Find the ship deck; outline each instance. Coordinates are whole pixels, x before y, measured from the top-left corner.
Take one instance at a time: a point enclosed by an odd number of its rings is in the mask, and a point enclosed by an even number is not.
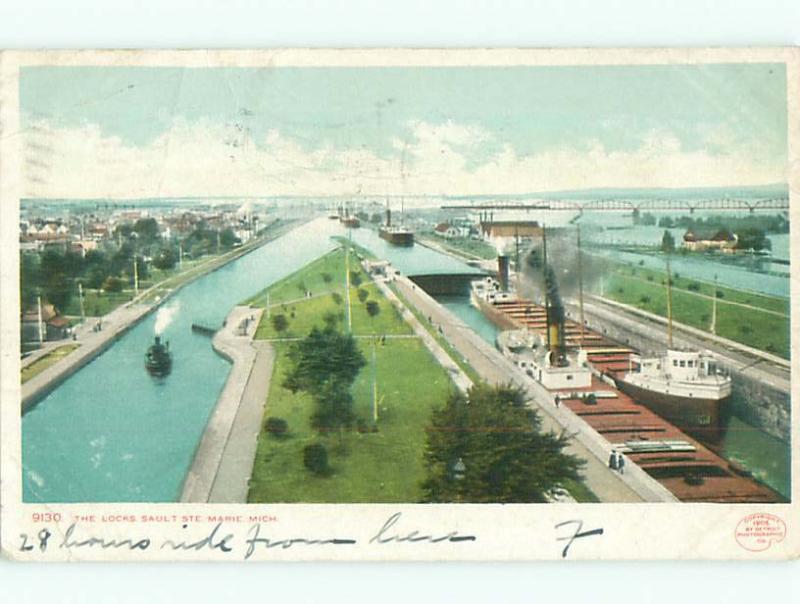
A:
[[[622,446],[627,441],[683,441],[693,447],[693,451],[633,451],[624,454],[627,460],[638,465],[683,502],[752,503],[768,503],[782,501],[782,497],[772,489],[752,478],[733,471],[729,462],[707,447],[600,377],[594,376],[590,387],[551,392],[564,394],[560,401],[608,441],[610,446]],[[638,352],[568,319],[565,325],[567,347],[583,347],[587,353],[589,362],[599,373],[612,377],[636,367],[630,356]],[[546,327],[545,309],[528,301],[519,300],[512,302],[501,302],[493,305],[493,310],[498,311],[517,327],[544,334]],[[599,393],[592,402],[580,396],[581,392]]]

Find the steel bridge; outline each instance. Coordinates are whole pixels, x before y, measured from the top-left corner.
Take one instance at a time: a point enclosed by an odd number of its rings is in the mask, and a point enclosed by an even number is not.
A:
[[[540,211],[546,210],[555,211],[562,210],[582,213],[592,211],[630,211],[681,210],[693,213],[697,210],[732,211],[746,210],[752,213],[759,210],[781,211],[789,209],[789,199],[785,197],[755,199],[725,198],[694,200],[657,199],[628,200],[622,199],[568,200],[514,201],[507,200],[468,204],[441,205],[442,210],[463,210],[482,211],[505,210]]]

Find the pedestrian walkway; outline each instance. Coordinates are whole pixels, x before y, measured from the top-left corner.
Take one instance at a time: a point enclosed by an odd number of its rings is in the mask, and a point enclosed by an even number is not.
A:
[[[269,377],[263,380],[263,374],[272,375],[272,354],[268,344],[257,349],[252,343],[262,310],[238,305],[228,315],[224,327],[215,334],[213,344],[215,350],[230,360],[233,365],[195,453],[194,459],[185,479],[180,500],[184,502],[209,502],[216,496],[221,501],[246,501],[247,485],[255,453],[255,440],[260,424],[259,409],[263,409],[269,385]]]

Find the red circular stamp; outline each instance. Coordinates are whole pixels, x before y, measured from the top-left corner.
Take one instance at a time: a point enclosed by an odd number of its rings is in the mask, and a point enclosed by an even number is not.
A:
[[[781,542],[785,537],[787,529],[785,523],[780,517],[765,513],[754,513],[743,518],[738,524],[735,531],[735,538],[739,545],[749,551],[758,552],[768,550],[774,542]]]

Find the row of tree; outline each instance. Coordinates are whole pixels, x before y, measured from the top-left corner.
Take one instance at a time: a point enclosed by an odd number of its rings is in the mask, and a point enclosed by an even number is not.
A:
[[[37,296],[41,295],[62,312],[77,293],[77,282],[81,282],[86,289],[102,289],[109,292],[119,291],[133,283],[135,271],[141,281],[148,278],[151,266],[161,270],[172,270],[178,263],[180,254],[177,241],[164,241],[160,236],[157,222],[151,218],[143,218],[133,223],[120,225],[115,229],[113,238],[97,249],[89,251],[84,255],[64,247],[51,247],[40,252],[23,252],[20,259],[20,287],[23,309],[35,304]],[[185,257],[196,257],[219,250],[224,251],[233,247],[238,240],[230,228],[219,232],[208,228],[201,224],[181,242]]]

